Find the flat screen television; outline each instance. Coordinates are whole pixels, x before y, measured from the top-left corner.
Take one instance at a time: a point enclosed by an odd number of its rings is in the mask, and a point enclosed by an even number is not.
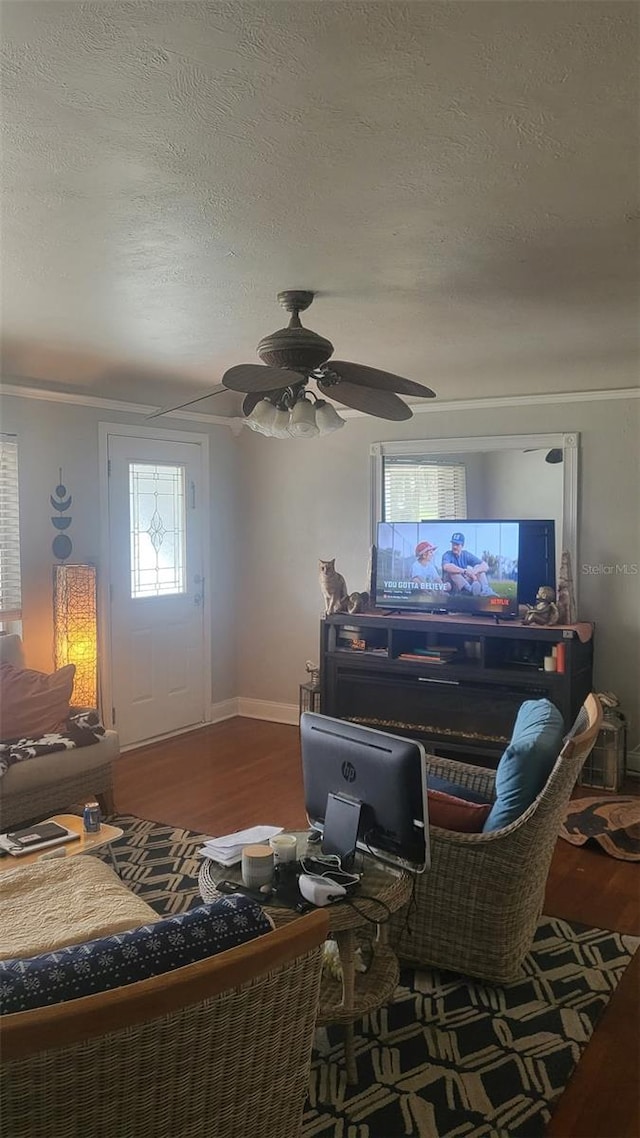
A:
[[[520,522],[512,520],[455,520],[380,522],[377,529],[375,606],[399,611],[458,612],[511,618],[518,615],[518,571],[520,547]]]
[[[416,873],[423,872],[430,863],[429,854],[425,751],[421,743],[357,724],[306,711],[300,721],[305,807],[310,824],[323,833],[329,795],[342,795],[361,805],[357,844],[360,850],[371,853],[383,861]]]

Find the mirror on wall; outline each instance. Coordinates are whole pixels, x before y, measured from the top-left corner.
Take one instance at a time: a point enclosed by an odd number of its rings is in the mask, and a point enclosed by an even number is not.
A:
[[[438,506],[432,517],[464,517],[483,520],[502,519],[553,519],[555,526],[557,568],[563,549],[570,552],[576,582],[577,548],[577,470],[578,437],[575,433],[549,435],[497,436],[376,443],[371,446],[372,468],[371,522],[374,544],[377,520],[415,520],[401,516],[390,518],[388,510],[391,484],[390,474],[401,475],[402,465],[414,459],[427,465],[432,479],[435,473],[439,494]],[[403,494],[395,494],[392,510],[413,512],[416,508]]]

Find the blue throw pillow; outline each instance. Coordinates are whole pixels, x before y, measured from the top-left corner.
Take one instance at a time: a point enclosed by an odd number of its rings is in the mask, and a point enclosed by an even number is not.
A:
[[[195,962],[246,942],[272,930],[272,923],[257,903],[240,894],[235,894],[144,926],[25,959],[7,959],[0,962],[0,1013],[7,1014],[50,1005],[131,984]]]
[[[526,701],[518,711],[511,740],[499,762],[495,779],[496,799],[483,827],[483,832],[495,831],[508,825],[519,817],[535,799],[543,788],[561,750],[564,733],[564,723],[561,713],[549,700]]]

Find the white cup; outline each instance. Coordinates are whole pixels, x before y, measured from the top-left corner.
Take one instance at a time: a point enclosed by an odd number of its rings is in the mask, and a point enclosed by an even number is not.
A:
[[[274,855],[275,866],[297,862],[297,837],[293,834],[279,834],[269,838],[269,843]]]
[[[264,886],[272,883],[274,871],[274,852],[268,845],[250,845],[244,847],[242,851],[242,882],[248,888],[257,890]]]
[[[547,672],[556,672],[557,668],[557,661],[555,656],[545,656],[544,659],[544,670]]]

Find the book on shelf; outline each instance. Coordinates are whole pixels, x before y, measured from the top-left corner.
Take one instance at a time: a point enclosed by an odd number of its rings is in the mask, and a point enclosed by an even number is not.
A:
[[[408,653],[400,653],[397,659],[419,662],[423,664],[434,665],[445,665],[451,661],[448,658],[432,657],[422,654]]]
[[[428,661],[448,662],[454,659],[458,654],[456,649],[438,648],[430,648],[426,649],[420,648],[412,648],[402,655],[408,655]]]

